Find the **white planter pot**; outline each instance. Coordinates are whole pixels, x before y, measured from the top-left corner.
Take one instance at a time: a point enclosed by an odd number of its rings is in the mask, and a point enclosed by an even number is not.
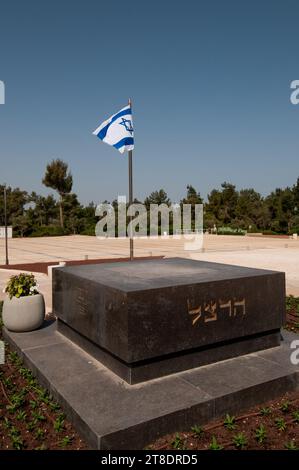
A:
[[[41,326],[44,320],[45,314],[45,306],[43,294],[36,294],[36,295],[17,298],[18,297],[13,297],[12,299],[6,298],[4,302],[2,316],[5,327],[9,330],[17,332],[23,332],[35,330]]]

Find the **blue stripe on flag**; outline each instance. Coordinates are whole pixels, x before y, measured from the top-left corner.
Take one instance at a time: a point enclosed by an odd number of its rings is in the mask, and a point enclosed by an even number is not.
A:
[[[114,116],[113,117],[109,123],[102,129],[101,130],[97,136],[101,139],[103,140],[104,139],[111,124],[120,117],[126,115],[131,115],[132,113],[131,107],[121,111]]]
[[[125,145],[133,145],[134,143],[134,139],[132,137],[128,137],[121,139],[121,140],[112,146],[118,149],[124,146]]]

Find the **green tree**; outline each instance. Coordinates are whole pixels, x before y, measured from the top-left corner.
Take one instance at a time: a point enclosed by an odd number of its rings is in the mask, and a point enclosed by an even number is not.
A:
[[[95,215],[96,206],[93,201],[86,206],[82,208],[82,215],[84,222],[84,227],[80,229],[80,233],[82,234],[89,235],[95,235],[95,227],[98,220],[98,219]]]
[[[32,223],[29,217],[24,213],[23,215],[19,215],[15,216],[12,217],[12,221],[14,232],[14,234],[16,234],[22,237],[23,237],[29,234],[32,230]]]
[[[201,197],[200,193],[196,191],[196,189],[191,185],[187,185],[187,193],[186,197],[181,200],[181,205],[186,204],[190,204],[191,206],[191,221],[192,229],[196,228],[195,227],[195,205],[202,204],[203,204],[203,200]]]
[[[150,206],[150,204],[159,204],[157,205],[164,204],[170,206],[171,202],[165,190],[163,189],[159,189],[161,190],[154,191],[145,199],[144,203],[146,206],[148,210]]]
[[[40,195],[38,195],[34,192],[32,192],[30,198],[31,201],[35,203],[35,208],[27,210],[30,216],[32,212],[32,215],[37,219],[40,226],[45,225],[53,224],[58,218],[59,207],[53,195],[49,195],[45,197]]]
[[[295,204],[294,191],[287,187],[286,189],[277,188],[265,199],[265,203],[268,208],[270,215],[270,221],[269,225],[271,230],[281,233],[289,233],[294,223],[296,213],[295,209],[296,205]]]
[[[229,183],[225,182],[221,185],[222,189],[222,219],[225,225],[226,224],[232,223],[235,217],[236,213],[235,213],[238,200],[238,193],[235,188],[235,186]]]
[[[201,197],[199,192],[197,192],[195,188],[191,185],[187,185],[187,194],[185,199],[184,197],[182,201],[180,201],[184,204],[190,204],[194,205],[197,204],[201,204],[203,203],[203,199]]]
[[[24,211],[24,206],[28,201],[28,193],[18,188],[14,189],[8,186],[6,187],[7,201],[7,219],[8,225],[12,225],[14,217],[22,216]],[[4,225],[4,196],[3,198],[4,190],[4,185],[0,185],[0,225]]]
[[[150,220],[150,205],[152,204],[156,204],[160,206],[161,204],[165,204],[169,207],[171,204],[171,202],[165,190],[161,189],[159,190],[154,191],[145,199],[144,203],[146,207],[147,211],[147,221],[148,233],[149,235],[150,224],[154,225],[152,220]],[[161,214],[159,211],[158,216],[158,227],[156,227],[158,231],[158,234],[161,235]],[[170,214],[169,221],[169,227],[170,233],[172,233],[173,227],[172,228],[173,223],[173,219],[172,214]]]
[[[74,234],[80,233],[80,231],[84,229],[84,217],[83,208],[79,202],[76,193],[71,193],[66,195],[65,196],[63,202],[63,209],[65,216],[65,226],[68,230]]]
[[[221,193],[219,190],[213,189],[209,195],[208,196],[208,201],[205,205],[205,211],[204,222],[207,227],[211,228],[215,225],[217,226],[221,221],[221,217],[222,197]]]
[[[265,205],[263,199],[260,194],[252,188],[247,189],[241,189],[240,191],[235,210],[235,225],[240,228],[247,229],[251,226],[251,229],[257,230],[258,229],[266,229],[269,223],[270,219],[269,211]]]
[[[298,211],[299,209],[299,178],[298,176],[296,184],[293,186],[292,190],[294,198],[294,202],[295,208],[296,206]]]
[[[236,208],[239,194],[236,190],[234,185],[224,182],[221,186],[222,190],[221,191],[214,189],[211,192],[208,196],[208,202],[206,205],[206,213],[209,219],[215,219],[218,223],[226,225],[227,224],[233,224],[236,214]]]
[[[59,202],[60,222],[61,228],[65,227],[64,226],[63,202],[67,194],[71,192],[73,181],[72,174],[68,170],[68,164],[59,159],[55,159],[49,164],[47,166],[45,175],[42,181],[44,185],[53,189],[57,191],[59,195]]]

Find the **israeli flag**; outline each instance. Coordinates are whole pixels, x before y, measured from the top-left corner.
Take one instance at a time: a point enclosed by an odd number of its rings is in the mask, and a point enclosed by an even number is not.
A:
[[[132,113],[131,106],[127,105],[117,113],[113,115],[107,120],[102,123],[93,133],[95,135],[104,142],[114,147],[119,150],[122,155],[125,151],[129,151],[134,149],[134,135],[132,119]]]

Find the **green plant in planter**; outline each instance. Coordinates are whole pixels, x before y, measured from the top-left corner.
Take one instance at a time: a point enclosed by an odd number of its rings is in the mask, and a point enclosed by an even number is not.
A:
[[[33,274],[20,273],[19,275],[15,275],[10,278],[4,291],[9,295],[10,300],[14,297],[18,298],[22,297],[35,295],[39,293],[37,288],[38,286],[37,282]]]

